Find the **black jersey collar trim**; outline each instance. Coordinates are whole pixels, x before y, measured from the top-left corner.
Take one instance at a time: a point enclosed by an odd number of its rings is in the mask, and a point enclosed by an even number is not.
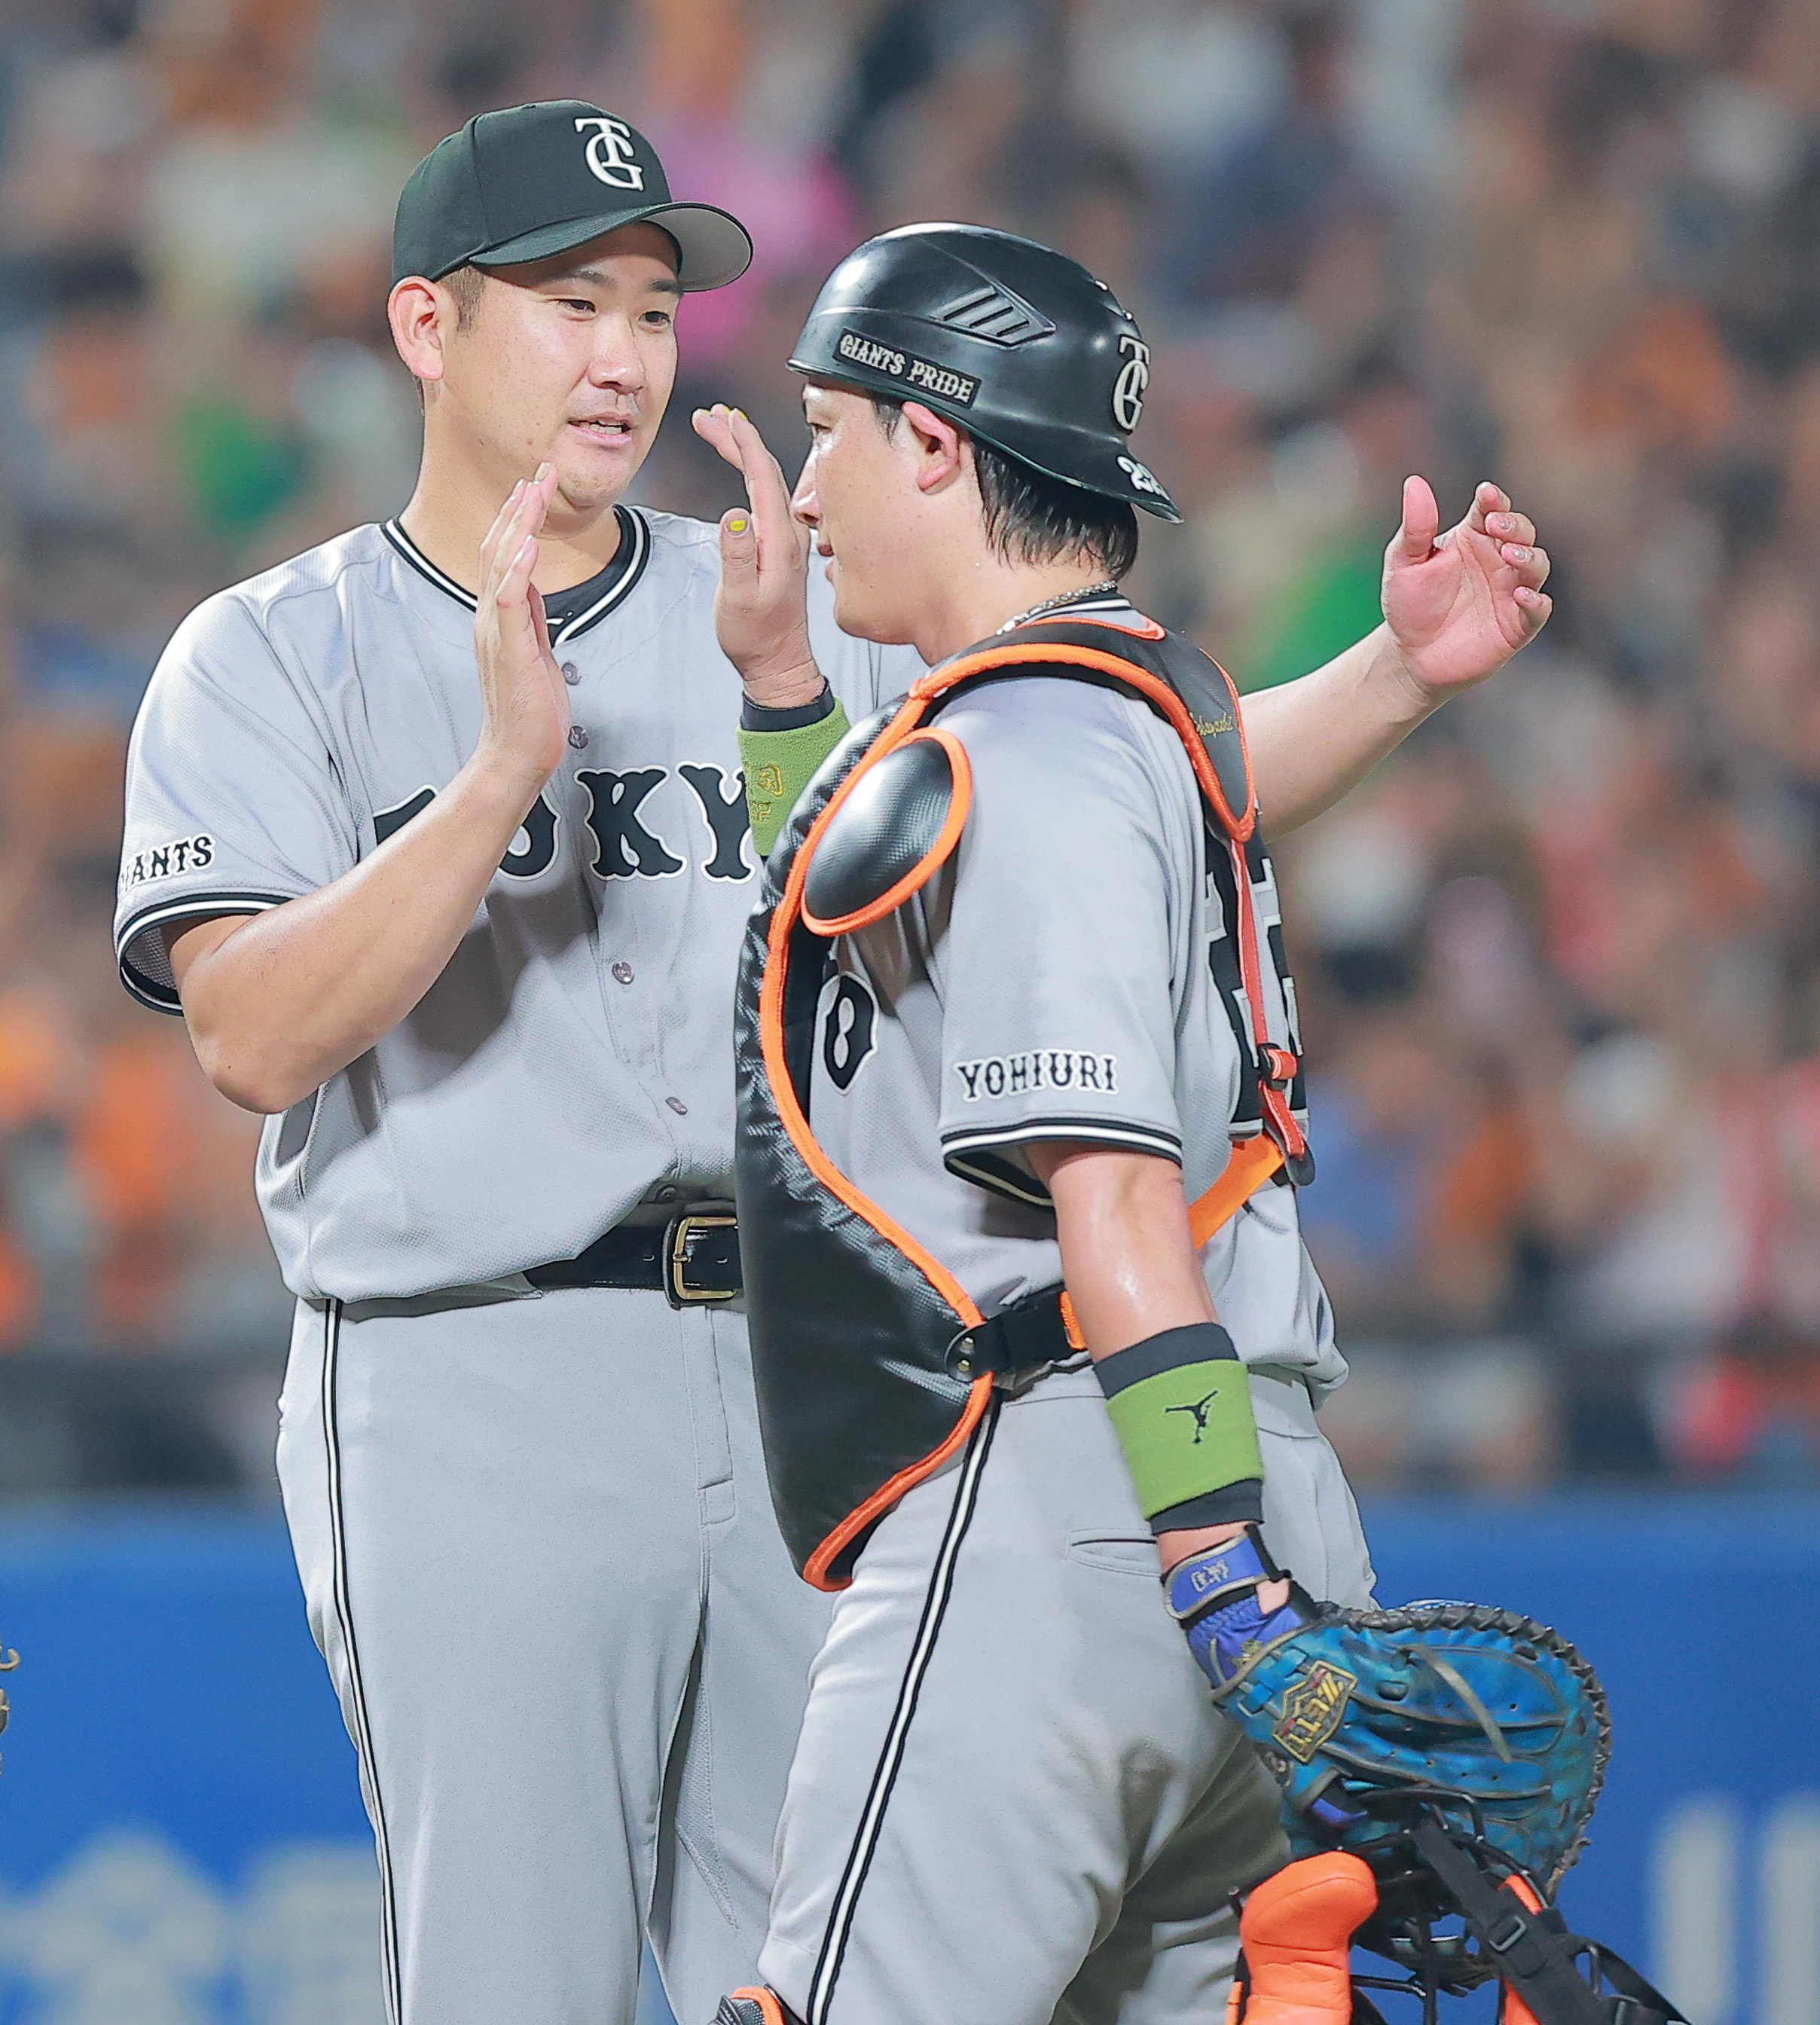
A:
[[[622,603],[640,579],[650,556],[651,536],[649,522],[637,510],[620,504],[615,507],[621,538],[614,559],[592,583],[597,589],[588,604],[552,630],[552,645],[564,644],[591,630]],[[395,519],[382,524],[381,534],[400,558],[427,580],[470,612],[478,609],[475,595],[430,560]]]
[[[651,537],[649,523],[636,511],[620,505],[616,508],[620,529],[620,543],[612,562],[594,582],[598,587],[595,595],[584,608],[564,619],[552,631],[552,645],[561,645],[588,631],[623,603],[641,578],[650,554]]]
[[[411,540],[398,520],[393,520],[382,524],[381,534],[404,561],[443,592],[472,612],[478,610],[476,596],[435,565]]]

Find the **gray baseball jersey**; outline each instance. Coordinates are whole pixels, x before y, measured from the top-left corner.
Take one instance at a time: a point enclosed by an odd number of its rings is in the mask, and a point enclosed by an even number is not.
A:
[[[620,554],[552,638],[574,695],[571,749],[523,825],[459,949],[418,1006],[381,1042],[264,1130],[257,1168],[259,1198],[288,1285],[307,1297],[398,1297],[495,1280],[579,1251],[639,1204],[730,1195],[731,996],[739,935],[756,885],[735,739],[740,686],[714,637],[717,530],[664,513],[622,508]],[[126,984],[149,1005],[178,1011],[161,932],[186,918],[263,910],[310,893],[344,874],[425,807],[472,755],[482,725],[469,596],[391,524],[366,526],[207,601],[178,628],[155,674],[132,739],[116,943]],[[923,665],[909,649],[881,649],[840,634],[823,575],[811,571],[811,633],[821,665],[854,717],[906,689]]]
[[[957,851],[919,895],[880,923],[840,938],[837,972],[824,988],[810,1095],[814,1134],[837,1166],[949,1269],[987,1314],[1062,1277],[1052,1215],[1022,1150],[1036,1139],[1083,1141],[1158,1154],[1181,1162],[1190,1200],[1224,1168],[1241,1089],[1241,1053],[1212,947],[1230,934],[1205,868],[1200,792],[1178,735],[1142,703],[1078,679],[1029,677],[969,688],[938,719],[965,747],[973,775],[972,804]],[[1206,1276],[1219,1314],[1248,1363],[1293,1371],[1324,1387],[1344,1376],[1325,1295],[1302,1242],[1292,1189],[1266,1186],[1205,1248]],[[1266,965],[1267,1018],[1274,1038],[1293,1045],[1293,1004],[1281,971]],[[1254,890],[1260,936],[1274,955],[1281,951],[1274,880],[1262,854]]]

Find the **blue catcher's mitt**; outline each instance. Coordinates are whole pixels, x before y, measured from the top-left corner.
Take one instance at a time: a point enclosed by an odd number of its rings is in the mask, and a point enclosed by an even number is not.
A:
[[[1243,1973],[1275,1974],[1290,1957],[1334,1987],[1327,2010],[1303,2005],[1295,2015],[1382,2023],[1366,1989],[1417,1996],[1429,2020],[1442,1994],[1464,1994],[1496,1978],[1508,1998],[1498,2016],[1539,2025],[1677,2025],[1682,2014],[1611,1950],[1572,1932],[1550,1900],[1582,1844],[1609,1754],[1606,1699],[1586,1660],[1552,1630],[1506,1609],[1448,1601],[1365,1611],[1315,1604],[1283,1578],[1254,1528],[1226,1545],[1197,1553],[1167,1573],[1167,1598],[1223,1710],[1256,1744],[1285,1790],[1285,1823],[1296,1858],[1246,1909],[1252,1926]],[[1399,1976],[1347,1975],[1350,1938],[1395,1965]],[[1258,1982],[1258,2018],[1287,2016]],[[1282,1946],[1314,1931],[1303,1913],[1320,1913],[1318,1946]]]
[[[1361,1852],[1407,1831],[1418,1815],[1439,1819],[1460,1843],[1487,1843],[1550,1899],[1580,1848],[1609,1754],[1607,1700],[1591,1668],[1572,1645],[1549,1629],[1507,1610],[1457,1602],[1425,1602],[1387,1611],[1317,1604],[1294,1590],[1289,1607],[1266,1616],[1256,1607],[1256,1584],[1278,1575],[1254,1534],[1231,1548],[1198,1556],[1171,1573],[1168,1599],[1215,1685],[1215,1700],[1259,1746],[1285,1790],[1285,1823],[1297,1856],[1336,1845]]]

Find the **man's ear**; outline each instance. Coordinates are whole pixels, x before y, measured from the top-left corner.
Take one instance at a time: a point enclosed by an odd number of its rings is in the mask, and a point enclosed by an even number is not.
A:
[[[970,460],[969,442],[963,430],[918,402],[906,402],[901,411],[911,431],[920,461],[916,481],[919,489],[927,493],[943,490],[965,472]]]
[[[421,382],[439,381],[444,373],[443,336],[455,320],[455,306],[450,292],[425,279],[414,277],[403,279],[394,286],[388,302],[388,316],[396,350],[403,362]]]

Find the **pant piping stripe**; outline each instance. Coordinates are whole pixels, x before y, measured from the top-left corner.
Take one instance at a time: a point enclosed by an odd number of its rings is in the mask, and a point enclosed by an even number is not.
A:
[[[336,1379],[342,1303],[331,1299],[325,1314],[322,1401],[325,1442],[332,1549],[333,1604],[348,1671],[355,1744],[372,1796],[376,1845],[381,1883],[381,1936],[387,2015],[390,2025],[403,2025],[403,2000],[397,1913],[389,1840],[349,1601],[349,1583],[344,1520],[336,1401]]]
[[[998,1418],[1000,1403],[995,1396],[970,1439],[960,1470],[953,1506],[936,1555],[921,1615],[887,1734],[840,1883],[811,1983],[806,2013],[807,2025],[825,2025],[833,1995],[854,1923],[859,1898],[881,1835],[888,1799],[904,1757],[909,1730],[950,1595],[958,1556],[976,1505],[979,1484]]]

